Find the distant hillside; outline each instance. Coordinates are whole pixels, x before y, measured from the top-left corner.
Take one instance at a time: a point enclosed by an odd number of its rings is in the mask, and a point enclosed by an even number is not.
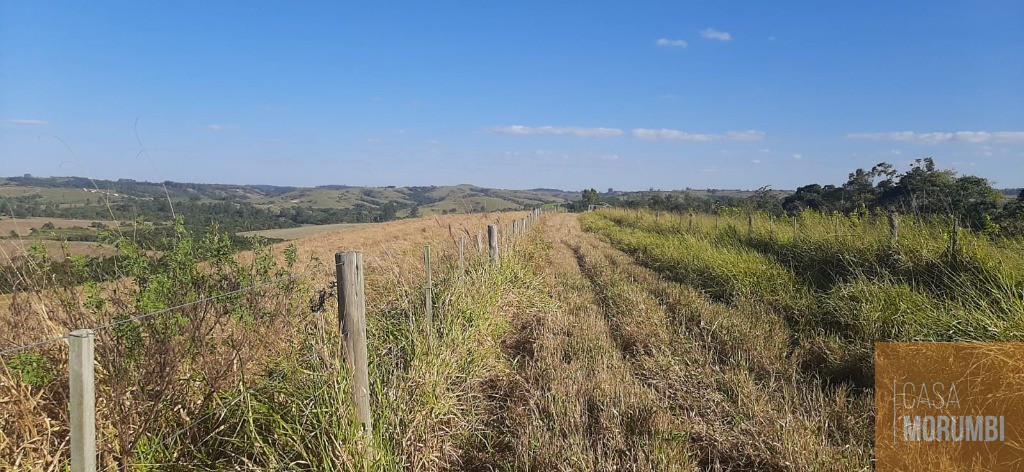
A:
[[[190,224],[201,225],[213,222],[243,230],[291,227],[304,224],[353,223],[381,221],[416,215],[522,210],[545,205],[560,204],[578,197],[578,193],[551,189],[523,190],[492,189],[470,185],[394,187],[358,187],[343,185],[304,187],[261,185],[206,184],[171,182],[148,182],[129,179],[95,180],[79,177],[35,177],[27,176],[0,178],[0,217],[13,214],[20,217],[59,217],[88,219],[131,218],[142,216],[151,221],[168,221],[172,214],[182,214]]]

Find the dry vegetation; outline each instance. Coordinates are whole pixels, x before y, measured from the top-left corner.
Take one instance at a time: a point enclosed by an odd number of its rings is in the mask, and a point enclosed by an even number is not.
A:
[[[291,240],[300,239],[319,234],[354,228],[373,223],[338,223],[340,224],[310,225],[293,228],[285,228],[240,232],[236,234],[247,237],[258,236],[274,239]]]
[[[890,247],[884,229],[867,220],[846,221],[839,237],[830,221],[802,215],[800,238],[786,234],[788,222],[744,232],[733,222],[698,216],[692,228],[685,216],[605,211],[586,215],[548,214],[527,236],[505,247],[499,266],[492,267],[475,247],[476,234],[500,217],[500,224],[524,214],[440,216],[321,233],[236,257],[208,251],[219,245],[200,242],[160,255],[138,254],[140,267],[110,286],[58,287],[41,294],[20,294],[1,319],[3,347],[54,335],[290,274],[312,272],[286,284],[274,282],[250,295],[229,298],[99,332],[98,362],[102,464],[139,469],[192,468],[443,470],[870,470],[873,405],[865,354],[875,339],[1019,339],[1021,302],[1020,257],[965,234],[960,252],[943,253],[942,232],[926,224],[905,226],[904,242]],[[0,468],[47,469],[67,461],[65,352],[56,344],[0,366]],[[373,436],[363,442],[351,415],[348,379],[341,366],[333,291],[332,253],[359,248],[366,260]],[[422,245],[434,247],[435,325],[424,324]],[[467,237],[467,273],[456,271],[455,241]],[[986,275],[955,293],[948,290],[963,274]]]

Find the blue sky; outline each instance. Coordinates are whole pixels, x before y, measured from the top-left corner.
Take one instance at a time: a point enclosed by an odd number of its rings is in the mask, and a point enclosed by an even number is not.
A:
[[[508,188],[755,188],[765,185],[789,189],[808,182],[839,183],[852,169],[886,161],[904,166],[915,157],[933,156],[941,166],[989,178],[1002,187],[1024,186],[1024,1],[779,2],[94,2],[0,1],[0,175],[85,175],[106,178],[293,185],[417,185],[467,183]]]

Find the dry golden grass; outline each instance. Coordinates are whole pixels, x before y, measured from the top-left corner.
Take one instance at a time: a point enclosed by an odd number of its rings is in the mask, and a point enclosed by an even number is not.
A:
[[[122,464],[139,453],[138,425],[151,424],[146,434],[156,434],[189,419],[233,384],[289,358],[298,340],[309,338],[309,332],[320,332],[320,343],[334,335],[337,316],[334,300],[327,300],[322,312],[310,315],[303,300],[294,301],[295,294],[288,293],[265,300],[272,304],[287,304],[273,310],[285,314],[270,324],[244,328],[227,324],[211,326],[208,333],[217,346],[244,346],[249,357],[210,348],[197,363],[163,368],[170,375],[162,385],[173,389],[182,409],[180,413],[171,412],[128,385],[121,385],[101,368],[98,374],[102,462],[107,465]],[[489,345],[498,346],[490,328],[458,324],[455,316],[450,335],[438,340],[444,356],[414,354],[413,364],[377,377],[397,401],[383,416],[398,415],[397,430],[381,426],[382,439],[393,452],[389,463],[434,470],[455,467],[470,456],[466,446],[487,432],[473,419],[482,416],[474,412],[485,407],[482,377],[497,375],[503,362],[496,346],[489,362],[483,354]],[[453,267],[454,237],[467,234],[467,251],[479,268],[484,257],[475,250],[475,235],[490,223],[503,224],[526,213],[488,215],[458,215],[424,218],[337,232],[296,241],[301,267],[321,267],[299,281],[308,292],[322,289],[330,295],[329,282],[334,279],[333,252],[354,249],[365,252],[368,309],[377,325],[371,338],[384,357],[393,349],[406,349],[381,336],[394,331],[386,314],[408,313],[410,318],[422,308],[422,244],[433,243],[438,290]],[[30,387],[14,381],[10,371],[0,371],[0,457],[0,468],[46,469],[67,460],[67,416],[62,404],[66,388],[66,377],[58,377],[47,388]],[[2,315],[0,326],[19,337],[7,337],[10,342],[32,341],[66,333],[72,329],[99,323],[83,309],[81,287],[62,297],[20,293],[17,309]],[[466,301],[466,295],[446,296],[439,290],[437,317],[443,317],[446,310],[476,310],[494,303],[517,303],[512,299],[489,300],[497,282],[511,286],[508,279],[485,278],[473,285],[478,290],[490,283],[492,287]],[[132,312],[132,299],[114,291],[132,291],[132,280],[124,279],[102,285],[112,311]],[[143,447],[145,454],[165,460],[189,462],[200,444],[178,442],[191,436],[173,439],[182,452],[164,453]],[[44,353],[60,373],[63,369],[62,343],[55,343]],[[353,455],[351,440],[336,439],[333,454],[339,458]],[[111,345],[108,329],[97,342],[98,350]],[[286,243],[273,248],[275,255],[283,259]],[[238,255],[243,264],[252,263],[252,253]],[[150,373],[144,369],[136,373],[144,385]],[[509,311],[496,306],[486,308],[495,315]],[[128,440],[120,425],[132,425]],[[173,351],[157,358],[174,359]],[[283,459],[272,455],[265,464]],[[172,413],[183,416],[175,419],[164,417]],[[306,263],[315,258],[326,264]],[[207,379],[197,384],[188,378]],[[154,411],[161,418],[146,417]],[[16,297],[5,297],[4,305]],[[117,398],[132,400],[120,404]]]
[[[506,380],[501,389],[506,405],[494,420],[504,435],[504,446],[514,468],[525,470],[675,470],[693,468],[684,438],[674,436],[680,424],[660,397],[636,377],[624,353],[619,349],[593,288],[578,268],[573,248],[583,236],[573,215],[553,215],[540,225],[540,235],[551,248],[532,262],[535,268],[543,277],[545,284],[537,289],[548,292],[550,303],[544,311],[528,312],[512,320],[513,328],[505,348],[516,368],[516,375]]]
[[[499,234],[504,232],[504,226],[513,220],[526,216],[529,212],[507,212],[432,216],[400,220],[387,223],[353,227],[310,236],[278,244],[273,248],[276,255],[282,258],[284,249],[293,243],[297,248],[299,262],[314,259],[330,264],[331,268],[317,275],[317,283],[325,285],[334,278],[333,263],[335,253],[353,250],[363,252],[365,262],[369,265],[380,264],[386,268],[386,273],[396,276],[401,280],[409,280],[409,263],[401,261],[400,253],[417,246],[421,258],[423,245],[434,243],[433,254],[455,254],[457,250],[457,241],[460,236],[466,237],[466,251],[473,254],[476,250],[476,234],[481,233],[485,252],[487,244],[487,224],[499,224]]]
[[[293,228],[283,228],[240,232],[236,234],[245,237],[257,236],[287,240],[291,240],[309,237],[318,234],[372,225],[376,223],[341,223],[337,224],[309,225]]]

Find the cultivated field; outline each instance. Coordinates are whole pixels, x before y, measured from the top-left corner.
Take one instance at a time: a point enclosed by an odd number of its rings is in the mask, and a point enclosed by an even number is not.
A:
[[[296,228],[285,228],[254,231],[239,232],[238,235],[247,237],[258,236],[273,239],[291,240],[303,238],[322,233],[354,228],[364,225],[365,224],[340,223],[342,224],[313,225],[309,225]]]
[[[892,241],[884,216],[830,217],[806,213],[797,219],[733,218],[606,210],[590,214],[546,214],[521,238],[503,242],[499,264],[490,264],[474,242],[487,223],[505,223],[524,214],[447,215],[323,232],[234,257],[218,253],[218,241],[184,241],[155,261],[153,255],[129,256],[123,283],[104,287],[53,287],[41,295],[22,294],[0,321],[0,349],[113,321],[118,324],[97,331],[98,399],[101,461],[104,466],[195,469],[568,470],[871,470],[873,425],[871,343],[880,340],[1021,340],[1024,336],[1024,252],[1020,243],[958,233],[955,244],[943,222],[901,220],[898,240]],[[0,468],[47,469],[67,461],[66,354],[57,343],[3,358],[0,381]],[[334,252],[361,249],[365,258],[372,434],[364,438],[352,418],[351,383],[339,349],[336,302],[333,298]],[[140,320],[125,320],[126,313],[145,313],[256,284],[262,288]],[[423,244],[431,244],[433,260],[433,325],[425,322]],[[467,238],[465,272],[458,271],[456,243]]]

